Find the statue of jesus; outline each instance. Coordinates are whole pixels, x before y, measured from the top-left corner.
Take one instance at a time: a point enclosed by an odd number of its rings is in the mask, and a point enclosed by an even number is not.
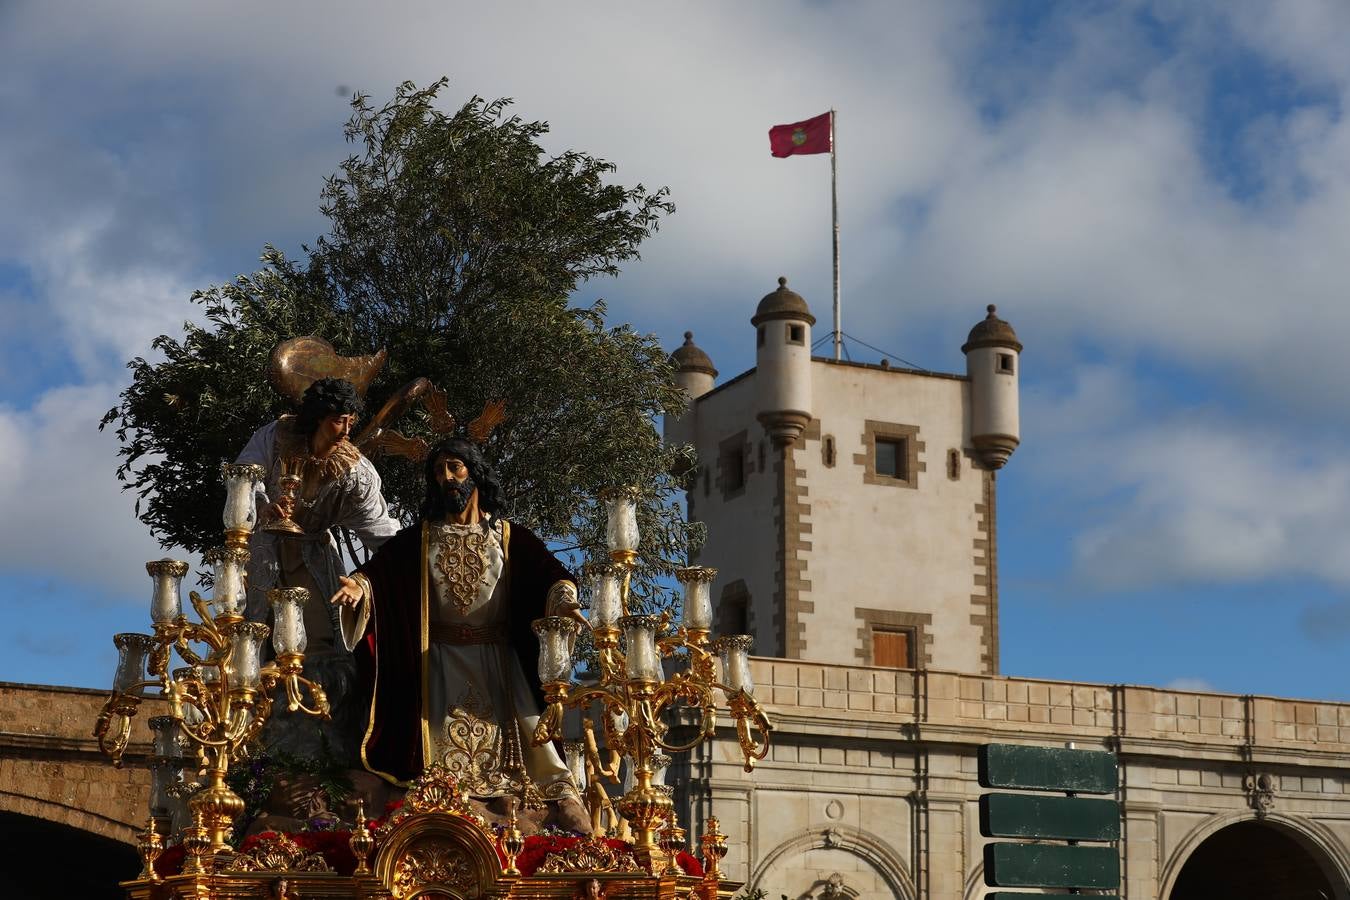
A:
[[[405,785],[431,763],[443,764],[475,798],[522,797],[527,805],[556,804],[553,820],[565,827],[588,831],[589,821],[568,768],[553,745],[531,746],[530,739],[544,703],[536,673],[539,645],[530,623],[545,614],[580,617],[576,581],[529,529],[505,519],[506,501],[500,484],[475,441],[452,437],[433,448],[426,460],[426,495],[417,523],[399,532],[340,584],[330,601],[339,607],[343,640],[367,663],[373,691],[360,748],[363,766],[392,784]]]

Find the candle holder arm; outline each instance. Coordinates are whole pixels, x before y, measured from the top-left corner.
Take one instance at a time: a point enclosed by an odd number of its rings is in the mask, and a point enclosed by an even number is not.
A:
[[[745,759],[744,771],[752,772],[756,761],[763,760],[767,755],[771,739],[772,725],[762,707],[754,697],[744,690],[738,690],[733,693],[729,691],[729,708],[736,721],[738,742]],[[757,741],[751,727],[760,734]]]
[[[115,692],[106,701],[96,720],[93,735],[98,741],[101,752],[110,757],[117,768],[122,767],[122,756],[129,741],[131,726],[131,719],[139,709],[140,698]]]

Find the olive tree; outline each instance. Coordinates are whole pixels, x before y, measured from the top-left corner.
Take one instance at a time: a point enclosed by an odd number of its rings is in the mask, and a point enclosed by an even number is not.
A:
[[[696,538],[674,504],[676,451],[661,445],[654,419],[683,410],[668,356],[653,337],[606,321],[604,303],[574,306],[569,298],[587,278],[615,275],[674,208],[665,190],[615,184],[613,164],[576,150],[549,156],[539,144],[549,125],[508,115],[510,100],[471,99],[452,114],[436,106],[445,79],[425,89],[402,83],[391,101],[379,107],[358,93],[344,132],[356,149],[324,183],[320,204],[330,229],[293,259],[268,244],[260,271],[191,295],[204,314],[177,336],[162,335],[153,343],[162,360],[132,359],[133,381],[101,424],[114,427],[122,443],[119,476],[138,496],[137,513],[163,543],[200,551],[220,541],[220,464],[232,460],[254,430],[288,408],[263,378],[268,356],[278,342],[301,334],[319,334],[346,355],[388,350],[388,362],[368,392],[373,406],[411,379],[424,375],[447,392],[452,414],[466,423],[490,400],[505,400],[509,416],[484,447],[512,498],[513,515],[562,547],[584,554],[603,545],[603,526],[593,498],[606,486],[639,485],[645,493],[640,509],[645,576],[638,581],[644,598]],[[398,513],[409,520],[422,499],[420,468],[400,458],[375,456],[387,496]],[[427,415],[415,409],[396,425],[404,434],[431,437]]]

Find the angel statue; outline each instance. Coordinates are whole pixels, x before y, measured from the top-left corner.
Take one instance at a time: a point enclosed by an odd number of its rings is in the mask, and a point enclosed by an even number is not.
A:
[[[381,478],[366,453],[392,452],[418,459],[425,456],[426,441],[404,438],[386,427],[420,398],[432,414],[433,429],[450,419],[444,408],[444,396],[425,379],[414,380],[395,394],[358,434],[354,431],[364,411],[364,393],[387,359],[385,352],[365,357],[341,358],[325,340],[307,335],[284,342],[273,351],[268,376],[279,392],[298,404],[298,410],[257,429],[236,460],[240,464],[259,464],[267,474],[255,498],[260,526],[252,534],[249,547],[247,616],[253,621],[268,621],[267,591],[276,587],[304,587],[310,591],[304,621],[308,642],[305,665],[307,675],[323,684],[333,704],[333,722],[316,728],[312,721],[292,728],[287,717],[275,717],[265,737],[266,746],[304,757],[318,757],[326,740],[328,753],[354,768],[359,765],[356,746],[359,706],[352,694],[357,681],[355,659],[337,638],[337,613],[326,601],[339,587],[345,568],[338,536],[354,535],[369,556],[402,527],[383,496]]]

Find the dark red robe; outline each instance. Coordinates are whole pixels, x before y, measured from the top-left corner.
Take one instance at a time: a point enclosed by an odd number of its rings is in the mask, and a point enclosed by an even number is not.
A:
[[[425,764],[423,747],[424,687],[427,674],[428,575],[425,530],[420,522],[397,533],[357,570],[369,580],[374,600],[373,611],[364,640],[356,648],[359,670],[371,698],[360,755],[366,769],[390,781],[404,785],[422,772]],[[537,674],[539,642],[531,627],[532,621],[544,615],[548,590],[559,581],[576,581],[529,529],[506,522],[504,573],[509,593],[508,637],[541,711],[545,707]]]

